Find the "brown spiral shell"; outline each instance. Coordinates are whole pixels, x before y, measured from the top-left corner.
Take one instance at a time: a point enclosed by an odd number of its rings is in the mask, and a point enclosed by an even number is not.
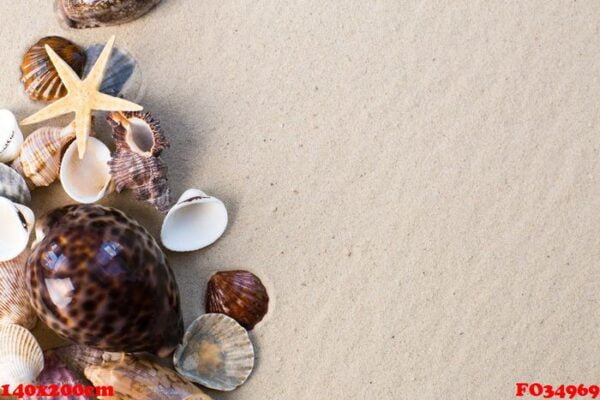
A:
[[[66,39],[56,36],[49,36],[41,39],[35,44],[25,53],[21,66],[21,80],[24,85],[26,93],[34,100],[48,102],[56,100],[66,95],[67,91],[46,52],[45,45],[49,45],[62,59],[66,61],[77,74],[81,76],[86,60],[86,54],[84,50],[75,44]]]
[[[268,311],[269,297],[266,288],[258,277],[250,272],[241,270],[236,270],[232,271],[223,271],[215,273],[210,279],[208,283],[206,295],[206,313],[220,313],[225,314],[234,319],[248,330],[252,330],[264,317]]]
[[[128,22],[136,19],[142,16],[154,8],[161,0],[55,0],[55,7],[61,21],[68,27],[80,29],[116,25]]]

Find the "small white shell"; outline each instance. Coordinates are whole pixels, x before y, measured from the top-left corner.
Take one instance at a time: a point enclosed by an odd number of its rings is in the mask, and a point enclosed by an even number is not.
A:
[[[11,162],[17,158],[20,152],[20,149],[24,139],[23,135],[19,127],[16,119],[14,115],[11,111],[4,109],[0,110],[0,162],[5,163]]]
[[[247,331],[233,319],[223,314],[203,314],[194,321],[188,329],[183,339],[183,343],[177,348],[174,354],[174,365],[178,373],[192,381],[212,389],[224,391],[231,391],[244,383],[250,375],[254,366],[254,350]]]
[[[111,157],[110,151],[106,145],[94,137],[88,138],[87,150],[82,160],[78,157],[77,144],[75,141],[69,145],[63,157],[60,169],[60,180],[64,190],[72,199],[80,203],[93,203],[103,198],[109,190],[111,179],[108,163]]]
[[[21,384],[32,384],[40,373],[44,367],[43,352],[35,338],[28,330],[18,325],[12,324],[0,325],[0,383],[11,385],[11,390]]]
[[[164,246],[170,250],[184,252],[197,250],[209,246],[222,236],[226,228],[228,221],[227,211],[222,201],[216,198],[206,195],[203,191],[196,189],[188,189],[168,213],[164,220],[161,232],[161,239]]]
[[[27,205],[31,200],[31,193],[24,178],[14,169],[4,164],[0,163],[0,196],[5,197],[14,202]]]
[[[35,221],[34,215],[31,209],[20,204],[14,203],[5,197],[0,197],[0,220],[2,224],[0,227],[0,262],[11,260],[16,257],[24,251],[29,241],[29,237]]]

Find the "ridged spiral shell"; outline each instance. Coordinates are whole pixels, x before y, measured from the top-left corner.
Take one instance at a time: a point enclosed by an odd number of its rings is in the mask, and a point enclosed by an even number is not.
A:
[[[34,309],[31,305],[29,296],[27,292],[26,272],[25,267],[26,262],[29,252],[26,250],[14,259],[0,263],[0,324],[10,323],[20,325],[28,329],[33,329],[37,321],[37,316]]]
[[[45,45],[50,46],[63,60],[67,62],[76,73],[81,76],[86,60],[86,54],[84,50],[70,41],[61,37],[55,36],[49,36],[41,39],[35,44],[25,53],[21,66],[21,80],[24,85],[25,91],[33,100],[49,102],[59,99],[67,94],[67,90],[47,54]]]

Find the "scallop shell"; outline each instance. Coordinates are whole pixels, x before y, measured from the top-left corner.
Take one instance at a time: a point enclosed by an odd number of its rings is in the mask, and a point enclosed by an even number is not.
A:
[[[75,133],[74,124],[71,124],[64,128],[52,127],[44,127],[35,131],[26,138],[23,144],[21,152],[17,162],[12,165],[16,169],[22,171],[23,176],[27,178],[33,185],[38,187],[51,185],[58,177],[61,159],[64,150],[69,143],[75,139]]]
[[[61,58],[67,62],[77,74],[81,76],[86,60],[86,54],[83,49],[66,39],[56,36],[49,36],[41,39],[28,50],[25,54],[21,65],[22,81],[28,95],[34,100],[50,102],[65,96],[68,92],[46,52],[45,45],[50,46]]]
[[[116,25],[126,23],[141,17],[154,8],[161,0],[55,0],[55,7],[60,19],[67,27],[80,29]]]
[[[30,203],[31,199],[30,191],[24,178],[14,169],[4,164],[0,164],[0,197],[5,197],[14,202],[26,205]]]
[[[44,367],[43,353],[38,343],[33,335],[25,328],[15,324],[0,325],[0,381],[3,385],[9,384],[13,390],[18,384],[33,384]]]
[[[179,292],[174,276],[165,256],[152,236],[139,224],[118,210],[97,205],[72,205],[57,209],[41,219],[35,228],[42,235],[27,261],[28,287],[32,303],[40,319],[56,332],[78,344],[89,346],[102,350],[121,352],[151,352],[164,356],[171,354],[183,334],[183,322],[180,305]]]
[[[37,321],[37,316],[31,304],[27,289],[25,265],[29,252],[24,250],[18,257],[11,260],[0,263],[0,324],[10,323],[20,325],[28,329],[33,329]]]
[[[106,145],[94,137],[89,137],[87,145],[87,150],[82,159],[79,158],[76,141],[72,142],[67,148],[62,160],[60,168],[60,179],[64,190],[72,199],[80,203],[93,203],[98,201],[104,197],[109,191],[111,180],[109,168],[107,164],[111,157],[110,151]]]
[[[206,295],[206,313],[221,313],[230,316],[247,329],[250,330],[258,323],[262,320],[268,311],[269,297],[266,288],[258,277],[250,272],[241,270],[225,271],[215,273],[210,279],[208,283]]]
[[[25,206],[15,203],[4,197],[0,197],[0,221],[2,221],[0,232],[0,262],[8,261],[13,259],[20,255],[25,249],[29,241],[30,234],[33,228],[35,218],[32,210]]]
[[[233,319],[223,314],[204,314],[194,321],[188,329],[183,339],[183,343],[176,350],[174,356],[175,369],[183,376],[208,388],[224,391],[234,390],[248,379],[254,367],[254,350],[247,331]]]
[[[14,115],[11,111],[4,109],[0,110],[0,162],[6,163],[12,161],[18,157],[24,138]]]
[[[85,375],[96,387],[103,386],[113,386],[115,397],[125,400],[160,400],[183,399],[193,396],[200,400],[212,400],[209,396],[203,393],[201,389],[179,376],[176,372],[148,359],[136,356],[123,354],[118,361],[114,362],[109,361],[99,366],[88,366],[85,370]]]
[[[46,352],[44,355],[44,367],[40,374],[36,380],[36,385],[42,385],[48,388],[51,385],[68,386],[72,388],[76,385],[80,385],[86,388],[92,385],[89,381],[70,369],[52,352]],[[95,397],[80,395],[61,396],[63,395],[50,397],[54,400],[80,400],[95,399]],[[32,400],[45,400],[49,398],[48,396],[35,396],[29,397],[27,396],[23,399]],[[48,389],[45,393],[49,393]]]
[[[209,196],[199,189],[189,189],[182,195],[178,201],[168,212],[163,222],[161,233],[161,239],[164,246],[170,250],[184,252],[198,250],[212,244],[222,236],[228,224],[228,216],[226,208],[222,201],[214,197]]]
[[[134,57],[126,51],[118,48],[114,48],[109,59],[101,86],[99,91],[112,96],[125,98],[133,101],[139,103],[144,94],[144,83],[140,67]],[[104,44],[95,44],[86,49],[87,61],[84,71],[84,76],[87,76],[96,62],[104,47]]]

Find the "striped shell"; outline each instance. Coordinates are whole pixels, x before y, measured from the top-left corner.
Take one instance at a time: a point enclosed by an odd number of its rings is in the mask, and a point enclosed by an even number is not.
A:
[[[28,329],[32,329],[36,325],[37,317],[35,311],[31,305],[29,296],[27,292],[26,274],[25,265],[29,253],[27,250],[14,259],[0,263],[0,324],[10,323],[20,325]]]
[[[223,314],[204,314],[194,321],[188,329],[181,344],[174,353],[174,368],[183,376],[208,388],[224,391],[234,390],[248,379],[254,367],[254,350],[247,331],[233,319]]]
[[[211,398],[190,382],[181,377],[174,371],[159,364],[152,360],[136,356],[122,354],[117,361],[107,361],[99,366],[89,365],[85,370],[85,375],[96,387],[103,386],[114,386],[115,397],[124,400],[158,400],[185,399],[191,396],[199,400],[211,400]]]
[[[46,352],[44,355],[44,368],[36,380],[36,385],[44,385],[45,387],[49,387],[49,385],[69,386],[73,389],[75,385],[81,385],[86,388],[92,384],[81,376],[70,369],[61,361],[57,357],[53,352]],[[83,395],[78,396],[74,395],[66,396],[62,395],[52,397],[53,400],[79,400],[94,399],[96,398]],[[31,397],[25,396],[24,399],[29,400],[45,400],[50,398],[47,396],[33,396]],[[48,395],[50,390],[45,390]]]
[[[33,384],[42,370],[44,366],[43,354],[40,346],[33,335],[27,329],[15,324],[5,324],[0,326],[0,382],[4,385],[6,384],[11,385],[11,389],[20,384]]]
[[[116,25],[125,23],[136,19],[147,13],[158,4],[161,0],[55,0],[55,7],[60,19],[66,27],[81,29]]]
[[[30,203],[31,199],[30,191],[24,178],[14,169],[4,164],[0,164],[0,196],[5,197],[14,202],[17,203],[26,205]]]
[[[45,50],[45,45],[49,45],[60,57],[68,63],[77,74],[81,76],[86,60],[86,54],[83,49],[66,39],[56,36],[49,36],[41,39],[25,53],[21,66],[21,80],[24,85],[26,93],[34,100],[49,102],[64,97],[67,93],[66,87],[63,84]]]
[[[38,187],[47,186],[54,182],[58,178],[62,153],[66,147],[75,137],[74,123],[64,128],[52,127],[44,127],[35,131],[26,138],[23,144],[19,158],[13,163],[13,167],[22,173],[33,185]]]
[[[261,321],[268,311],[269,297],[266,288],[258,277],[250,272],[238,270],[239,271],[224,271],[215,273],[209,280],[206,295],[206,312],[211,313],[222,313],[228,315],[234,319],[247,329],[252,330],[255,325]]]

